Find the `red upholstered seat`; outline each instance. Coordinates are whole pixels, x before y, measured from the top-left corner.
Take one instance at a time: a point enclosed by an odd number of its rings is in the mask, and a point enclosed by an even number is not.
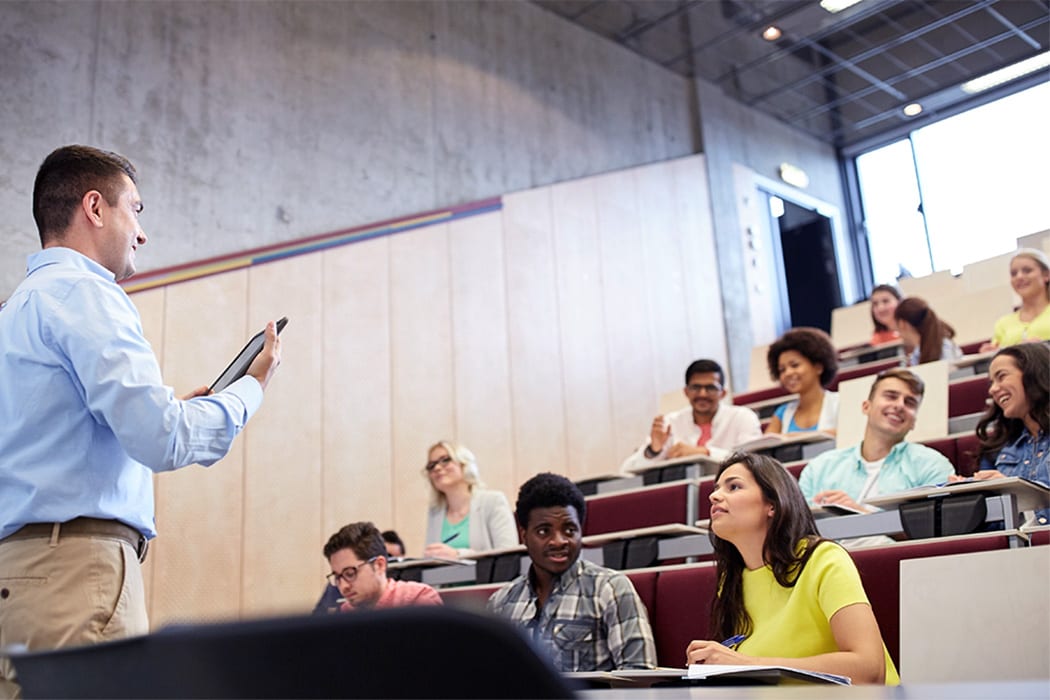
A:
[[[763,401],[770,399],[789,395],[789,392],[788,392],[779,385],[769,388],[738,394],[733,396],[733,403],[736,405],[746,405]]]
[[[802,463],[798,464],[794,464],[786,467],[787,471],[793,475],[796,479],[799,479],[801,473],[806,466],[807,463]]]
[[[965,476],[970,476],[977,470],[978,462],[977,458],[980,442],[975,433],[959,436],[956,440],[956,449],[957,457],[954,463],[958,474]]]
[[[665,486],[652,486],[634,491],[606,494],[588,498],[584,536],[593,535],[674,523],[686,523],[687,483],[678,483]]]
[[[978,413],[985,410],[988,397],[988,377],[980,376],[949,384],[948,411],[949,417],[953,417]]]
[[[1031,543],[1033,546],[1040,545],[1050,545],[1050,528],[1041,528],[1034,530],[1030,533],[1031,539]]]
[[[685,664],[685,650],[691,640],[708,638],[711,604],[716,591],[716,568],[713,562],[660,572],[656,582],[657,608],[651,618],[657,650],[659,665],[680,667]]]
[[[882,361],[867,363],[852,367],[848,367],[839,371],[828,388],[833,391],[837,391],[839,383],[863,376],[872,376],[884,370],[899,366],[901,361],[899,357],[893,357]]]
[[[852,550],[851,555],[856,564],[888,651],[899,671],[900,625],[900,560],[1003,549],[1009,548],[1009,537],[1000,532],[911,541],[876,547]]]
[[[976,341],[960,345],[960,349],[964,355],[976,354],[980,352],[980,347],[991,339],[984,339],[986,340]]]
[[[957,462],[956,438],[941,438],[939,439],[925,441],[923,444],[942,453],[954,466]]]

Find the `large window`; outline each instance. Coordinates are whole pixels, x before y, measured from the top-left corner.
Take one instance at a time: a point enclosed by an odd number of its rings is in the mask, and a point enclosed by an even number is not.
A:
[[[1050,228],[1050,130],[1046,125],[1050,107],[1050,83],[1043,84],[912,132],[910,137],[857,157],[856,164],[876,283],[892,282],[904,271],[916,276],[943,269],[959,271],[965,264],[1013,250],[1018,237]]]

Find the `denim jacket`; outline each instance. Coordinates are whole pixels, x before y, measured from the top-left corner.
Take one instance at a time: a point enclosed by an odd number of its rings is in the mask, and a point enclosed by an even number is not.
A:
[[[1050,435],[1041,431],[1035,438],[1026,429],[1017,440],[1002,447],[993,462],[987,458],[981,461],[980,470],[994,469],[1008,477],[1020,477],[1050,486]],[[1035,514],[1038,524],[1043,525],[1050,523],[1050,508],[1037,510]]]

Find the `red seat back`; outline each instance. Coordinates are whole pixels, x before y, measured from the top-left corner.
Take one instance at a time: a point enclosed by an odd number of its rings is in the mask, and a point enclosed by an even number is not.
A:
[[[975,433],[971,433],[957,438],[956,443],[957,458],[955,464],[957,473],[964,476],[970,476],[977,470],[978,464],[977,458],[980,442]]]
[[[858,377],[875,375],[884,370],[899,366],[901,361],[899,357],[893,357],[881,361],[868,363],[839,370],[832,382],[827,388],[833,391],[837,391],[838,384]]]
[[[900,646],[900,560],[1009,548],[1009,538],[1001,533],[967,535],[960,537],[920,540],[862,549],[852,550],[850,554],[855,562],[887,648],[895,664],[900,672],[899,650]]]
[[[600,534],[673,523],[686,523],[687,483],[680,483],[664,486],[652,486],[634,491],[615,493],[588,498],[584,535]]]
[[[658,663],[662,666],[682,667],[685,663],[687,646],[692,639],[709,639],[710,613],[711,604],[716,592],[716,566],[712,563],[694,565],[684,568],[661,572],[656,582],[656,593],[659,601],[652,621],[657,650]]]
[[[948,409],[948,417],[953,417],[981,412],[985,410],[988,397],[988,377],[980,376],[962,381],[949,384]]]

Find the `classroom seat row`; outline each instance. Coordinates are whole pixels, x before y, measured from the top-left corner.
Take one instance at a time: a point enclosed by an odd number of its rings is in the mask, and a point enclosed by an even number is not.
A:
[[[685,661],[685,649],[691,640],[708,637],[711,604],[717,589],[715,562],[704,563],[663,566],[625,572],[633,584],[648,612],[653,631],[659,664],[665,666],[682,666]],[[856,564],[888,650],[900,670],[900,561],[911,559],[1007,549],[1021,536],[1032,545],[1045,546],[1050,543],[1050,529],[1042,528],[1027,535],[1020,535],[1016,530],[909,541],[851,550],[850,554]],[[483,608],[488,598],[502,583],[440,590],[446,604],[478,609]]]
[[[587,497],[587,515],[583,536],[589,536],[676,523],[691,525],[697,520],[708,519],[710,510],[709,498],[714,486],[713,476],[699,479],[686,479]],[[971,476],[977,468],[976,456],[979,446],[978,438],[972,433],[964,433],[922,442],[927,446],[940,452],[953,464],[957,473],[963,476]],[[807,462],[786,463],[785,468],[798,479]]]

